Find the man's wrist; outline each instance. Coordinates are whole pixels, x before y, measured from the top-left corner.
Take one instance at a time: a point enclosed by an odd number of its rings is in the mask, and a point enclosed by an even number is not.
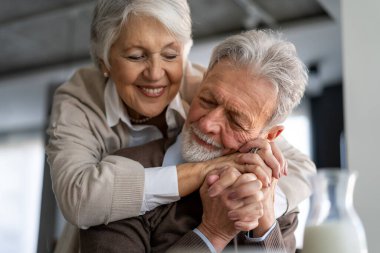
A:
[[[260,237],[255,236],[254,237],[253,232],[252,230],[247,232],[246,235],[245,235],[248,240],[255,242],[261,242],[265,240],[266,240],[266,239],[269,235],[269,233],[270,235],[275,228],[277,223],[276,221],[269,229],[265,234]]]
[[[274,216],[271,215],[271,217],[263,217],[260,219],[259,220],[259,226],[251,231],[252,236],[255,237],[260,237],[264,236],[267,232],[273,225],[276,221],[274,217]]]
[[[214,247],[216,251],[217,252],[221,252],[233,238],[233,236],[226,235],[222,233],[220,233],[214,229],[213,229],[206,225],[202,222],[197,228],[210,242]]]

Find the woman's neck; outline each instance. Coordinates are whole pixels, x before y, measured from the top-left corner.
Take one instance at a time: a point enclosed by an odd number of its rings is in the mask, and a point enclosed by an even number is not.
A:
[[[167,128],[168,128],[166,120],[166,112],[167,108],[164,109],[160,114],[156,116],[151,118],[140,115],[133,110],[130,110],[130,108],[128,108],[128,113],[130,116],[130,120],[132,124],[139,125],[144,124],[149,125],[153,125],[157,127],[160,130],[164,137],[167,137]]]

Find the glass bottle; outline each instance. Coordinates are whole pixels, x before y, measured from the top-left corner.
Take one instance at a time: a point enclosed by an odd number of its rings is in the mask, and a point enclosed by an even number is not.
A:
[[[313,191],[311,198],[309,214],[306,223],[303,248],[302,253],[368,253],[367,248],[364,229],[360,220],[353,206],[353,194],[357,173],[346,170],[332,169],[326,169],[324,170],[319,170],[317,174],[311,180]]]

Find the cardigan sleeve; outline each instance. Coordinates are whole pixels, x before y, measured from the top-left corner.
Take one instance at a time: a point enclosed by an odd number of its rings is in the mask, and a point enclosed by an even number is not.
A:
[[[288,163],[288,176],[283,177],[278,181],[278,185],[285,194],[287,198],[288,204],[288,208],[287,212],[294,210],[300,203],[311,195],[312,190],[308,178],[316,173],[316,168],[314,164],[309,157],[302,153],[294,147],[282,137],[280,137],[275,140]]]
[[[144,168],[140,163],[126,158],[106,154],[111,145],[110,140],[115,139],[111,134],[94,125],[101,125],[100,121],[80,101],[73,99],[67,99],[67,95],[57,95],[55,99],[51,122],[48,132],[50,137],[46,152],[47,152],[54,192],[59,206],[64,216],[70,223],[83,228],[139,215],[142,201],[144,182]]]

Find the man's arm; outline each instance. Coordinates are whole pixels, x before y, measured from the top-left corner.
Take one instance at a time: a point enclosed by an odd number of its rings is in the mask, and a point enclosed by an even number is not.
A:
[[[260,190],[262,185],[255,176],[249,178],[246,174],[240,178],[241,174],[238,170],[230,167],[212,173],[207,177],[200,190],[203,209],[202,223],[197,227],[200,233],[196,234],[198,231],[193,231],[189,232],[170,248],[169,252],[178,252],[186,249],[190,249],[202,247],[212,252],[221,252],[226,246],[238,233],[241,225],[248,230],[255,228],[258,224],[258,220],[262,215],[262,206],[260,201],[263,196]],[[208,193],[209,187],[217,180],[221,180],[225,184],[230,184],[234,186],[215,197],[210,197]],[[235,218],[229,218],[229,210],[228,206],[233,206],[244,209],[243,211],[248,214],[245,221],[240,224],[234,225]],[[241,201],[230,200],[232,191],[243,186],[249,196],[246,200],[245,206],[241,206]],[[254,179],[253,185],[248,183]],[[208,243],[212,246],[208,247]]]
[[[267,249],[276,250],[279,252],[295,252],[296,248],[296,242],[294,233],[297,227],[298,223],[297,212],[292,212],[294,213],[289,213],[277,219],[274,229],[262,240],[253,239],[245,233],[239,233],[239,244],[241,243],[244,247],[251,248],[260,249],[264,251]]]
[[[185,249],[202,248],[208,252],[221,252],[240,230],[251,230],[251,233],[240,232],[239,237],[239,245],[244,245],[258,249],[273,249],[283,252],[287,249],[289,253],[295,250],[295,246],[294,231],[297,225],[296,214],[288,214],[280,218],[276,221],[274,214],[274,198],[276,183],[275,179],[270,188],[264,190],[263,200],[258,193],[261,186],[257,186],[257,179],[248,177],[246,173],[242,176],[233,171],[228,171],[222,174],[218,181],[223,184],[226,188],[218,197],[210,198],[207,193],[208,188],[205,182],[201,189],[201,194],[204,210],[202,221],[198,228],[202,235],[201,237],[193,231],[189,232],[170,248],[170,252],[178,252]],[[212,244],[211,248],[207,245],[207,241]],[[202,240],[203,236],[207,238]]]
[[[256,241],[257,238],[253,239],[248,236],[246,232],[240,232],[238,236],[238,241],[239,247],[242,247],[243,249],[247,249],[251,248],[258,251],[258,250],[267,251],[268,249],[275,250],[279,252],[295,252],[296,248],[296,243],[295,239],[294,232],[298,224],[297,213],[289,213],[277,219],[274,229],[270,232],[264,240]],[[210,253],[215,251],[210,250],[205,241],[200,238],[194,231],[190,231],[185,235],[172,246],[168,251],[172,253],[175,252],[206,252]]]

